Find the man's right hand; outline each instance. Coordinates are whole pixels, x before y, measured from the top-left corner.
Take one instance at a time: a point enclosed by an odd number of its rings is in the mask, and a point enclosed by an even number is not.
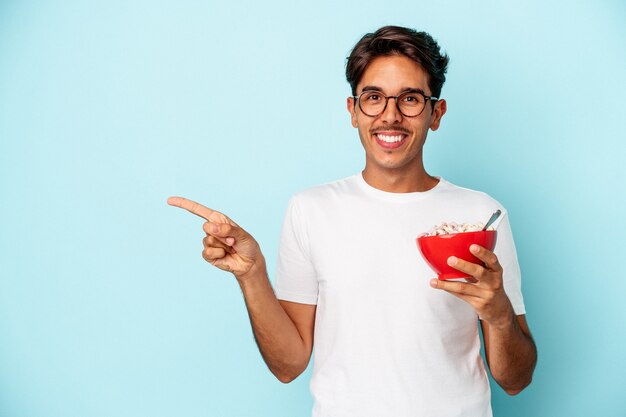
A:
[[[206,261],[223,270],[233,273],[238,281],[242,282],[252,272],[260,268],[265,269],[264,259],[257,241],[248,233],[225,215],[202,205],[194,201],[179,197],[170,197],[166,202],[170,205],[182,208],[206,220],[202,227],[207,236],[203,240],[204,247],[202,255]]]
[[[316,306],[285,301],[278,302],[266,273],[265,260],[255,239],[225,215],[194,202],[180,197],[170,197],[167,202],[171,205],[183,208],[205,219],[203,227],[205,232],[203,258],[220,269],[232,272],[238,280],[244,296],[254,334],[262,356],[271,371],[281,382],[288,383],[302,373],[306,368],[311,356],[313,343]]]

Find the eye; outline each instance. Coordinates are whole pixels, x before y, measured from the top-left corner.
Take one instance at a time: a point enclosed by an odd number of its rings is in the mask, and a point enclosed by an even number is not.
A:
[[[403,104],[410,105],[415,105],[420,104],[425,101],[425,100],[422,95],[421,95],[417,93],[409,93],[402,96],[401,97],[401,101]]]
[[[372,102],[376,102],[381,100],[382,98],[379,92],[372,92],[367,94],[363,97],[364,101]]]

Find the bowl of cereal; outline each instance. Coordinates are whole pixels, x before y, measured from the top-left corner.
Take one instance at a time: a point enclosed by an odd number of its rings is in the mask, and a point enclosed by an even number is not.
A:
[[[469,278],[469,275],[448,265],[447,260],[451,255],[469,262],[483,265],[483,262],[472,254],[469,249],[472,244],[477,244],[491,251],[495,248],[497,233],[493,227],[483,231],[484,223],[469,223],[459,224],[453,223],[443,223],[437,226],[427,233],[423,234],[417,238],[417,245],[425,261],[438,275],[438,279],[443,280]]]

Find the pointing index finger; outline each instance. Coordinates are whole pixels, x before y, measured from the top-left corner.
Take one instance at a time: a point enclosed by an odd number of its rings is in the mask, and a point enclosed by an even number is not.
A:
[[[211,216],[215,211],[196,202],[182,197],[170,197],[167,201],[168,204],[174,206],[182,208],[192,213],[209,221]]]

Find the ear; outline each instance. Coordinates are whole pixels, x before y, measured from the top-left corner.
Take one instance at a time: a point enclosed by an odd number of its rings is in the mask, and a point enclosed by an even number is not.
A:
[[[431,117],[430,130],[434,131],[438,129],[442,118],[445,113],[446,113],[447,109],[447,102],[443,99],[439,99],[435,104]]]
[[[347,107],[348,112],[351,114],[351,122],[353,127],[358,127],[358,125],[355,108],[355,104],[356,100],[352,97],[348,97],[346,101]]]

